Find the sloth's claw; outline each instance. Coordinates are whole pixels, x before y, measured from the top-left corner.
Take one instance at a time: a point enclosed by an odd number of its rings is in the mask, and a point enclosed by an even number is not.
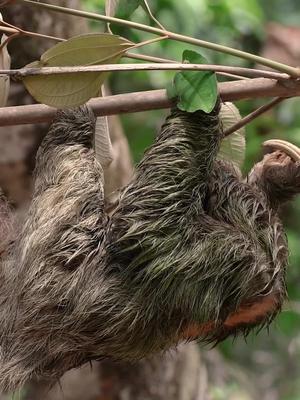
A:
[[[295,162],[300,161],[300,148],[293,144],[287,141],[279,139],[270,139],[272,140],[264,141],[263,146],[264,154],[271,153],[279,150],[279,151],[283,152],[287,155]]]

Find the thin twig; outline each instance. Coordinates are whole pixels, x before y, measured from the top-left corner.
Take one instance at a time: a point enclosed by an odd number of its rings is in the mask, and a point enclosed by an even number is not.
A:
[[[6,37],[6,38],[0,45],[0,52],[4,47],[8,46],[9,43],[15,38],[20,36],[20,34],[21,33],[17,32],[12,34],[11,35]]]
[[[47,39],[58,41],[64,41],[64,39],[52,36],[34,32],[25,30],[16,26],[10,24],[5,21],[1,21],[0,24],[0,31],[13,34],[15,37],[17,33],[20,35],[33,37],[37,37]]]
[[[43,34],[30,31],[22,30],[22,33],[27,36],[34,37],[42,38],[44,39],[48,39],[61,42],[65,41],[66,40],[61,38]]]
[[[293,79],[290,79],[289,75],[275,72],[256,69],[252,69],[240,67],[235,67],[220,65],[206,64],[172,63],[146,63],[124,64],[112,64],[98,65],[63,67],[24,68],[9,70],[0,70],[0,74],[12,76],[16,79],[21,79],[28,76],[66,74],[104,72],[131,71],[150,70],[165,70],[198,71],[209,71],[229,73],[241,75],[249,78],[261,78],[261,77],[283,81],[291,82],[297,82]]]
[[[149,16],[157,25],[158,26],[163,30],[166,30],[164,26],[157,20],[153,14],[149,5],[147,1],[148,0],[143,0],[144,6],[145,9]]]
[[[15,34],[20,32],[19,31],[18,29],[15,29],[2,25],[2,21],[1,20],[0,27],[0,32],[11,34]]]
[[[128,58],[140,60],[149,62],[162,63],[177,63],[178,61],[168,59],[159,57],[142,54],[127,52],[125,52],[123,58]]]
[[[123,57],[123,58],[127,58],[145,61],[159,63],[178,63],[178,61],[169,59],[161,58],[158,57],[141,54],[137,54],[129,52],[126,52]],[[216,71],[216,74],[232,79],[251,79],[244,76],[230,73],[220,72]]]
[[[229,78],[235,80],[251,80],[251,78],[249,77],[244,76],[230,73],[222,72],[220,72],[216,71],[216,74],[221,76]]]
[[[274,107],[278,104],[282,102],[285,98],[279,97],[272,100],[268,103],[260,107],[249,114],[230,127],[224,132],[224,136],[228,136],[234,132],[245,126],[260,116]]]
[[[103,98],[94,99],[89,102],[94,111],[96,116],[110,115],[144,111],[158,109],[169,108],[172,104],[165,90],[151,90],[153,91],[139,92],[110,96]],[[255,78],[257,79],[219,83],[218,86],[222,101],[231,101],[254,98],[273,97],[287,97],[300,96],[300,82],[294,80],[292,86],[290,81],[286,81],[278,82],[274,80],[262,78]],[[48,122],[52,120],[56,113],[56,109],[48,106],[37,104],[39,105],[32,105],[0,108],[0,126],[4,126]]]

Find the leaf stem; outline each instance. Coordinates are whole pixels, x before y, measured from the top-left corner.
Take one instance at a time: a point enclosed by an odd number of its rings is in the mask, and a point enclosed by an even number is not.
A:
[[[21,33],[17,32],[15,33],[14,33],[8,36],[6,36],[6,38],[0,45],[0,50],[1,52],[3,48],[7,47],[10,42],[15,38],[20,36],[20,34]]]
[[[0,21],[0,32],[3,32],[12,34],[12,36],[25,36],[38,37],[46,39],[49,39],[57,41],[64,41],[64,39],[39,33],[24,30],[16,26],[10,24],[4,21]]]
[[[158,37],[141,42],[135,44],[132,48],[136,48],[134,49],[147,45],[160,41],[167,39],[168,39],[168,36],[161,36],[163,37]]]
[[[157,20],[153,14],[149,5],[147,1],[148,0],[143,0],[143,7],[148,14],[150,18],[154,22],[158,25],[157,26],[163,30],[166,31],[166,30],[162,24]]]
[[[296,68],[262,57],[240,50],[198,39],[176,33],[134,22],[90,12],[82,11],[50,4],[43,3],[39,1],[29,0],[17,0],[29,5],[76,16],[95,20],[115,23],[136,29],[163,36],[167,35],[170,39],[187,43],[209,49],[224,53],[260,64],[290,75],[295,78],[300,78],[300,69]]]
[[[18,31],[20,30],[12,28],[7,26],[3,26],[0,22],[0,32],[11,34],[15,34],[20,32]]]
[[[37,37],[41,38],[48,39],[61,42],[65,41],[65,39],[60,38],[48,35],[43,34],[24,30],[25,31],[21,31],[24,35],[32,37]]]

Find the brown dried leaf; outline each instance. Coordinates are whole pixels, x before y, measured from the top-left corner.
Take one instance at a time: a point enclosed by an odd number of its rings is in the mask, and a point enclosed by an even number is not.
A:
[[[88,34],[72,38],[53,47],[46,52],[41,56],[41,60],[27,65],[27,67],[62,66],[73,66],[109,64],[113,64],[118,62],[124,52],[133,46],[133,43],[116,35],[108,34]],[[100,72],[86,73],[76,73],[44,76],[40,75],[24,77],[24,84],[32,96],[38,101],[47,105],[59,108],[77,106],[84,103],[93,97],[97,96],[102,84],[109,74],[106,72]]]

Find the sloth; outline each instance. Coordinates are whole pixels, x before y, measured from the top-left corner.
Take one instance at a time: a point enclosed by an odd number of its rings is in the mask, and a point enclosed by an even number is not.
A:
[[[103,169],[94,156],[93,145],[95,118],[88,106],[59,111],[36,156],[35,184],[32,202],[20,232],[1,254],[0,327],[0,386],[4,389],[15,389],[31,378],[53,381],[70,369],[92,360],[110,359],[135,361],[173,348],[182,341],[197,340],[203,343],[217,343],[230,335],[246,334],[253,328],[268,325],[279,311],[286,296],[285,275],[288,259],[287,241],[279,215],[281,205],[300,191],[300,163],[281,150],[273,151],[256,164],[245,181],[232,164],[217,157],[219,147],[224,135],[219,115],[220,105],[220,100],[211,112],[188,113],[173,107],[155,142],[145,154],[131,182],[121,193],[118,203],[110,214],[106,212],[103,185]],[[9,226],[7,209],[2,201],[4,225]]]

